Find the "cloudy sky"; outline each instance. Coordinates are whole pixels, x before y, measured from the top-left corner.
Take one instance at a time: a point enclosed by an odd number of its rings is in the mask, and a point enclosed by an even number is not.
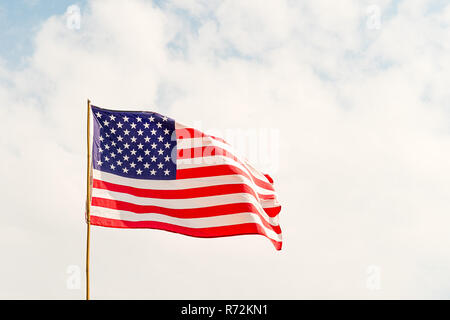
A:
[[[0,123],[2,222],[0,226],[0,298],[84,299],[85,224],[84,220],[86,98],[97,105],[112,108],[157,111],[189,124],[200,124],[204,130],[271,130],[279,134],[270,153],[271,172],[283,207],[280,220],[284,235],[284,249],[277,253],[270,242],[260,235],[213,239],[198,239],[156,230],[122,230],[93,227],[91,241],[91,298],[201,299],[406,298],[450,298],[450,90],[450,3],[446,1],[355,1],[278,1],[112,0],[61,1],[51,0],[0,1]]]

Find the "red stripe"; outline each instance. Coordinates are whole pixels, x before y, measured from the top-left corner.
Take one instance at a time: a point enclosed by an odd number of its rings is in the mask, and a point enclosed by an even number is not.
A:
[[[181,179],[198,178],[214,176],[233,175],[239,174],[246,177],[257,185],[261,187],[269,190],[274,191],[273,186],[269,183],[263,181],[251,176],[246,172],[237,167],[231,165],[225,164],[227,165],[219,165],[207,166],[195,168],[179,169],[177,170],[176,179]]]
[[[136,221],[127,221],[105,218],[90,215],[90,221],[91,225],[119,228],[143,228],[158,229],[190,236],[197,237],[208,238],[230,236],[248,234],[259,234],[267,236],[263,228],[259,225],[255,223],[250,223],[235,225],[206,228],[195,228],[183,227],[162,222],[144,221],[134,222]],[[268,238],[274,245],[277,250],[281,250],[282,243]]]
[[[208,135],[196,129],[192,128],[179,128],[177,129],[176,130],[176,138],[181,140],[184,139],[203,138],[203,137],[210,138],[214,139],[223,143],[228,144],[226,141],[220,138],[214,136]]]
[[[271,176],[267,174],[264,174],[264,175],[268,180],[272,185],[274,181],[273,180]]]
[[[264,208],[263,208],[265,212],[266,212],[268,216],[272,218],[276,216],[280,213],[281,209],[281,206],[276,206],[278,207]]]
[[[162,214],[168,216],[187,219],[194,218],[201,218],[248,212],[256,214],[261,218],[262,222],[267,228],[271,229],[278,234],[281,234],[281,230],[279,226],[273,226],[264,219],[253,204],[245,203],[238,203],[198,208],[186,209],[174,209],[148,205],[139,205],[122,201],[93,197],[90,205],[94,206],[112,209],[132,212],[138,214],[149,213]]]
[[[94,179],[93,182],[93,188],[109,190],[111,191],[125,193],[140,197],[164,199],[183,199],[204,197],[238,193],[247,193],[252,195],[256,200],[263,199],[275,199],[275,195],[270,195],[256,194],[252,188],[245,184],[226,184],[222,185],[201,187],[185,189],[169,190],[163,190],[145,189],[122,185],[112,183]]]

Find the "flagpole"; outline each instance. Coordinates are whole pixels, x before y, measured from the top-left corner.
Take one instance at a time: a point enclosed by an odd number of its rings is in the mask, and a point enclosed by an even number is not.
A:
[[[90,300],[89,291],[89,266],[90,244],[90,208],[91,190],[90,186],[91,174],[91,165],[90,134],[90,107],[91,103],[89,99],[87,101],[87,188],[86,211],[87,234],[86,253],[86,300]]]

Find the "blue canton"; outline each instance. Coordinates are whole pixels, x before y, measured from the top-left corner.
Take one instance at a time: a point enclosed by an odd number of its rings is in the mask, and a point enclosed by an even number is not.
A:
[[[107,110],[92,106],[93,122],[93,148],[92,152],[93,168],[99,170],[129,178],[163,180],[169,180],[176,179],[176,156],[177,150],[174,120],[154,112],[136,112]]]

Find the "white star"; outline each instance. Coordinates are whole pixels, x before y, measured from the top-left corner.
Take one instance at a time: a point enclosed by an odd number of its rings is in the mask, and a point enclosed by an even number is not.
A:
[[[105,139],[101,136],[100,135],[99,139],[102,143],[104,140]]]
[[[147,136],[144,138],[145,142],[149,142],[150,141],[150,137]]]
[[[123,168],[123,172],[126,173],[128,173],[128,169],[127,168]]]
[[[166,169],[164,172],[165,175],[169,175],[170,171],[171,170]]]
[[[157,172],[153,169],[150,171],[151,175],[155,175],[156,173]]]
[[[109,117],[111,121],[114,121],[116,117],[114,115],[110,115]]]
[[[152,149],[156,149],[157,146],[156,143],[154,143],[151,145]]]
[[[115,168],[116,167],[112,164],[111,163],[110,167],[113,171]]]
[[[98,150],[101,154],[103,151],[103,150],[100,146]]]
[[[122,128],[123,124],[120,122],[118,122],[117,125],[118,128]]]
[[[126,116],[123,117],[124,122],[128,122],[129,118]]]
[[[112,134],[115,134],[116,130],[114,128],[110,128],[112,129],[110,130]]]
[[[135,129],[136,128],[136,124],[135,123],[131,123],[131,125],[130,125],[132,129]]]
[[[117,139],[119,142],[122,142],[123,138],[124,137],[118,136]]]
[[[109,160],[110,160],[106,155],[104,159],[107,163]]]
[[[158,139],[159,142],[161,142],[165,139],[161,136],[159,136]]]
[[[142,173],[142,170],[140,169],[139,169],[135,172],[139,175],[143,174]]]
[[[109,155],[113,158],[115,158],[115,156],[116,156],[114,152]]]
[[[152,129],[151,132],[152,135],[156,135],[156,130],[154,129]]]
[[[148,169],[150,166],[151,165],[146,162],[144,165],[144,168]]]
[[[126,129],[124,132],[125,135],[129,135],[130,131]]]
[[[159,155],[163,155],[164,151],[165,150],[159,149],[158,152]]]
[[[153,122],[154,121],[154,117],[152,116],[149,118],[150,122]]]
[[[100,118],[103,116],[98,112],[97,111],[96,115],[99,119]]]
[[[149,155],[150,154],[150,150],[147,149],[144,151],[145,155]]]
[[[122,164],[122,163],[119,159],[117,162],[118,167],[119,166],[123,165]]]
[[[168,135],[170,132],[170,130],[166,128],[165,130],[164,128],[164,134]]]
[[[167,121],[169,119],[165,116],[161,119],[163,119],[163,121]]]
[[[135,168],[136,165],[133,161],[130,165],[131,168]]]
[[[138,149],[143,149],[143,145],[141,143],[138,145]]]
[[[110,146],[109,148],[109,145],[105,145],[105,147],[104,145],[105,149],[109,150]]]
[[[159,163],[158,165],[158,169],[162,169],[164,165],[163,163]]]
[[[121,148],[118,148],[117,151],[120,155],[123,151]]]
[[[137,151],[133,149],[132,151],[131,149],[131,155],[136,155],[136,153]]]
[[[154,156],[152,156],[151,159],[152,162],[156,162],[157,158]]]
[[[137,156],[137,161],[140,162],[142,162],[143,158],[144,157],[140,156],[138,158]]]
[[[111,143],[112,146],[116,146],[116,144],[113,140]]]
[[[165,145],[165,148],[170,148],[170,143],[167,142]]]
[[[103,121],[103,122],[105,126],[108,126],[109,124],[110,123],[106,120]]]
[[[166,162],[170,161],[170,155],[169,157],[168,155],[164,158]]]
[[[144,123],[144,126],[147,130],[149,127],[149,123]]]
[[[97,163],[100,167],[103,163],[101,160],[98,160]]]
[[[132,142],[136,142],[137,138],[133,136],[131,139]]]
[[[141,130],[139,130],[137,131],[138,135],[143,135],[143,131]]]
[[[125,161],[128,161],[129,159],[130,158],[126,155],[123,157]]]
[[[142,120],[142,118],[138,117],[136,119],[137,122],[141,122]]]
[[[157,125],[158,128],[161,128],[162,126],[162,124],[158,122]]]
[[[125,143],[124,146],[125,149],[127,149],[131,146],[127,143]]]

